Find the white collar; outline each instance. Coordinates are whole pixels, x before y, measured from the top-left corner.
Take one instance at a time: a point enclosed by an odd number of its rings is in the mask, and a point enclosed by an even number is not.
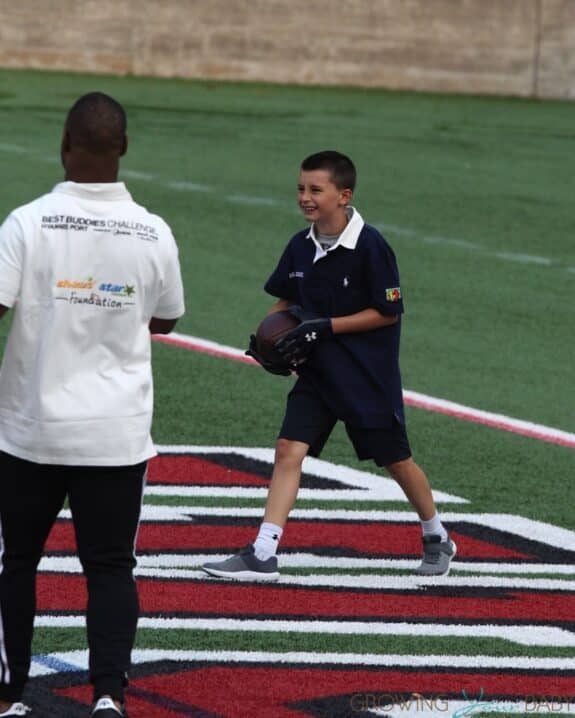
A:
[[[306,237],[312,239],[315,245],[316,250],[313,263],[326,256],[328,253],[341,246],[347,249],[354,250],[357,244],[358,239],[365,223],[359,212],[355,208],[350,206],[351,216],[345,228],[334,245],[326,250],[323,249],[319,243],[316,236],[315,226],[312,224]]]
[[[96,183],[79,183],[71,181],[64,181],[54,186],[53,192],[62,192],[86,199],[101,200],[130,200],[131,196],[126,187],[124,182]]]

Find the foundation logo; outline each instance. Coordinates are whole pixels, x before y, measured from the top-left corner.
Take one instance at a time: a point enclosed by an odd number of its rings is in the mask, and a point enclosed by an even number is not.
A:
[[[136,292],[135,285],[129,283],[97,282],[91,277],[84,279],[61,279],[56,282],[56,287],[60,291],[55,298],[73,305],[81,304],[114,309],[135,305],[134,296]]]
[[[141,615],[127,698],[132,718],[376,718],[425,718],[525,714],[575,715],[575,584],[573,580],[575,532],[510,514],[475,513],[466,498],[436,491],[436,500],[459,550],[450,575],[431,580],[411,575],[421,552],[420,526],[395,482],[382,476],[306,458],[299,498],[282,538],[278,584],[241,583],[210,578],[199,568],[204,561],[222,559],[254,539],[261,519],[273,460],[273,450],[233,447],[169,446],[151,461],[136,553]],[[76,554],[70,512],[65,510],[50,535],[38,578],[38,614],[31,683],[25,701],[54,718],[83,718],[91,699],[84,631],[85,583]]]

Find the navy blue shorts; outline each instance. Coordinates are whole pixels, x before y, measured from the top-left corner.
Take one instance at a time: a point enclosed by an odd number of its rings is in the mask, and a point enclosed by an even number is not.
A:
[[[309,445],[308,455],[318,457],[338,420],[336,416],[312,387],[299,387],[288,395],[286,411],[278,438],[302,442]],[[354,447],[357,457],[361,460],[371,459],[379,466],[386,466],[412,457],[405,426],[395,418],[392,426],[384,428],[367,428],[352,426],[345,423],[346,431]]]

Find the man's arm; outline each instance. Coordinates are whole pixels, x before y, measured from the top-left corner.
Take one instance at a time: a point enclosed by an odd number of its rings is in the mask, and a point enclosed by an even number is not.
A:
[[[151,334],[169,334],[174,328],[178,320],[179,319],[163,319],[152,317],[149,323],[149,330]]]
[[[9,309],[9,308],[5,306],[0,304],[0,319]]]

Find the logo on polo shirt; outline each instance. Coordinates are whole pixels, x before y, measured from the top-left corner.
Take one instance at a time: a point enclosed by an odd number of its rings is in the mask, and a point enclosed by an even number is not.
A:
[[[62,279],[57,282],[57,287],[63,289],[92,289],[95,283],[93,279],[91,277],[81,280],[76,280]]]
[[[113,283],[107,283],[103,282],[98,286],[99,291],[108,292],[117,296],[132,296],[135,292],[135,287],[129,284],[121,285]]]
[[[136,289],[134,285],[129,283],[121,284],[113,282],[97,282],[91,277],[83,279],[61,279],[56,281],[56,288],[61,291],[55,296],[56,300],[62,300],[74,305],[81,304],[87,304],[99,307],[118,308],[125,306],[132,306],[136,305],[135,299]]]
[[[304,278],[304,272],[300,271],[293,271],[288,274],[288,278],[290,279],[295,278]]]
[[[391,288],[386,289],[386,300],[390,302],[397,302],[401,300],[401,291],[399,287]]]

